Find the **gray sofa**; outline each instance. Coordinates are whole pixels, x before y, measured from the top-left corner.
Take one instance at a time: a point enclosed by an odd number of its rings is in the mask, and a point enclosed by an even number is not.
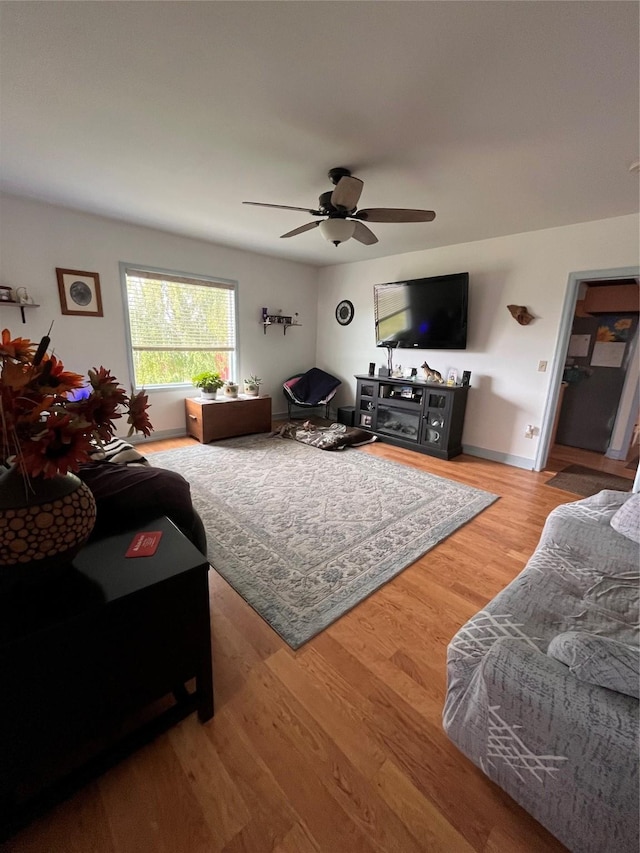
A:
[[[448,688],[443,716],[444,729],[458,748],[574,853],[639,853],[638,737],[639,733],[639,658],[638,635],[639,571],[638,524],[640,495],[606,490],[592,497],[558,507],[548,516],[539,544],[522,573],[461,629],[449,643],[447,663]]]

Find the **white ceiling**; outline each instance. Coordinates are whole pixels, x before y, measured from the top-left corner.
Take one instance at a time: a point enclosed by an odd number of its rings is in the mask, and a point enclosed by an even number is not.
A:
[[[628,168],[638,158],[639,110],[638,2],[517,2],[364,0],[276,2],[152,2],[0,2],[1,188],[6,191],[191,236],[319,265],[359,260],[630,213],[638,210],[638,175]],[[344,165],[365,182],[359,207],[417,207],[437,210],[434,223],[372,225],[380,243],[367,247],[352,240],[335,248],[316,229],[282,241],[280,235],[314,218],[305,213],[242,206],[243,199],[315,208],[320,193],[332,188],[326,171]]]

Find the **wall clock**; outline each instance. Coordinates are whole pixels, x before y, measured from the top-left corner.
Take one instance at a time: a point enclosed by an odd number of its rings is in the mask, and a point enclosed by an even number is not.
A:
[[[354,307],[351,301],[347,300],[342,300],[337,305],[335,313],[336,319],[339,324],[345,326],[351,322],[354,316]]]

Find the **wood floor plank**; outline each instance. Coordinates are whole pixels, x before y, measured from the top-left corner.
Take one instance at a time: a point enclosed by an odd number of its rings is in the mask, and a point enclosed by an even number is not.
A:
[[[242,723],[233,709],[233,703],[228,703],[204,729],[207,736],[234,783],[249,811],[251,819],[224,848],[224,853],[254,853],[258,850],[273,850],[285,840],[295,825],[301,822],[301,818],[265,763],[255,751],[243,728]],[[238,699],[236,703],[241,713],[244,702]]]
[[[300,823],[297,823],[278,846],[274,848],[273,853],[319,853],[320,849],[315,842],[304,825]]]
[[[400,816],[411,833],[421,844],[422,849],[435,853],[473,853],[474,849],[444,817],[440,811],[415,788],[404,774],[400,772],[392,761],[387,760],[376,775],[375,781],[381,794]]]
[[[545,484],[553,472],[570,463],[608,470],[608,464],[562,448],[542,472],[532,472],[465,455],[447,462],[379,442],[351,452],[365,453],[498,494],[500,499],[295,653],[214,570],[209,577],[216,714],[205,726],[192,716],[20,832],[2,846],[3,853],[355,853],[560,853],[566,849],[457,750],[442,730],[441,718],[446,688],[445,649],[454,632],[519,573],[536,546],[547,514],[556,506],[579,498]],[[144,452],[197,444],[185,438],[144,444]]]
[[[59,853],[86,853],[91,850],[100,853],[116,853],[108,822],[108,815],[100,795],[98,782],[92,782],[70,800],[61,804],[54,810],[38,819],[26,830],[4,844],[0,844],[0,850],[10,853],[18,850],[22,853]],[[42,845],[45,838],[47,847]]]
[[[356,696],[336,670],[332,670],[327,678],[328,669],[324,670],[325,678],[319,681],[311,677],[309,670],[278,654],[273,656],[268,663],[269,669],[300,703],[321,729],[323,738],[328,737],[341,751],[359,772],[369,779],[385,761],[385,753],[376,739],[369,737],[361,730],[362,704],[367,699]],[[308,660],[313,651],[303,657]]]
[[[325,767],[328,759],[326,751],[327,739],[307,725],[301,708],[284,694],[274,677],[264,672],[252,673],[248,701],[243,708],[241,724],[254,750],[267,765],[274,779],[297,811],[304,812],[305,824],[322,850],[341,850],[368,853],[377,850],[377,845],[367,839],[366,834],[347,812],[337,798],[335,772],[342,778],[351,775],[344,770],[348,762],[346,758],[321,780],[316,772],[319,762]],[[364,802],[360,808],[366,809]]]
[[[109,771],[100,780],[100,794],[106,809],[116,853],[138,853],[143,849],[152,849],[158,853],[173,853],[181,848],[194,853],[206,853],[215,848],[215,843],[203,814],[170,743],[168,735],[163,735],[150,747],[143,747],[135,756]],[[134,809],[121,809],[123,795],[135,805]],[[179,824],[175,819],[176,814],[180,815]]]
[[[193,792],[214,841],[210,852],[221,851],[236,836],[251,819],[251,814],[231,776],[210,740],[201,737],[198,719],[193,716],[181,725],[174,728],[169,734],[169,739],[185,774],[191,783]]]
[[[285,687],[299,697],[307,713],[304,719],[307,731],[301,737],[299,727],[293,727],[291,735],[310,772],[327,781],[328,790],[352,821],[359,826],[374,848],[384,852],[397,849],[407,853],[420,853],[420,848],[399,817],[378,794],[369,777],[378,771],[385,758],[372,740],[366,737],[356,715],[334,704],[322,703],[323,690],[319,690],[304,674],[290,665],[290,659],[282,655],[275,655],[269,663],[269,668]],[[298,711],[298,720],[303,718]],[[309,733],[313,735],[312,743]]]

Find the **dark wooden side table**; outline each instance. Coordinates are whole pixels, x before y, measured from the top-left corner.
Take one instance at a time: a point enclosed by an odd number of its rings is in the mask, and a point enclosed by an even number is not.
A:
[[[77,555],[72,565],[36,585],[15,586],[0,593],[0,838],[6,838],[36,815],[70,794],[78,787],[195,710],[203,722],[213,716],[213,690],[207,560],[166,517],[144,526],[144,531],[163,531],[154,556],[131,558],[123,556],[137,531],[133,529],[89,544]]]
[[[202,443],[254,433],[270,432],[272,428],[271,397],[267,395],[256,397],[242,396],[236,399],[221,398],[211,401],[205,401],[198,398],[185,398],[185,409],[187,433]]]

